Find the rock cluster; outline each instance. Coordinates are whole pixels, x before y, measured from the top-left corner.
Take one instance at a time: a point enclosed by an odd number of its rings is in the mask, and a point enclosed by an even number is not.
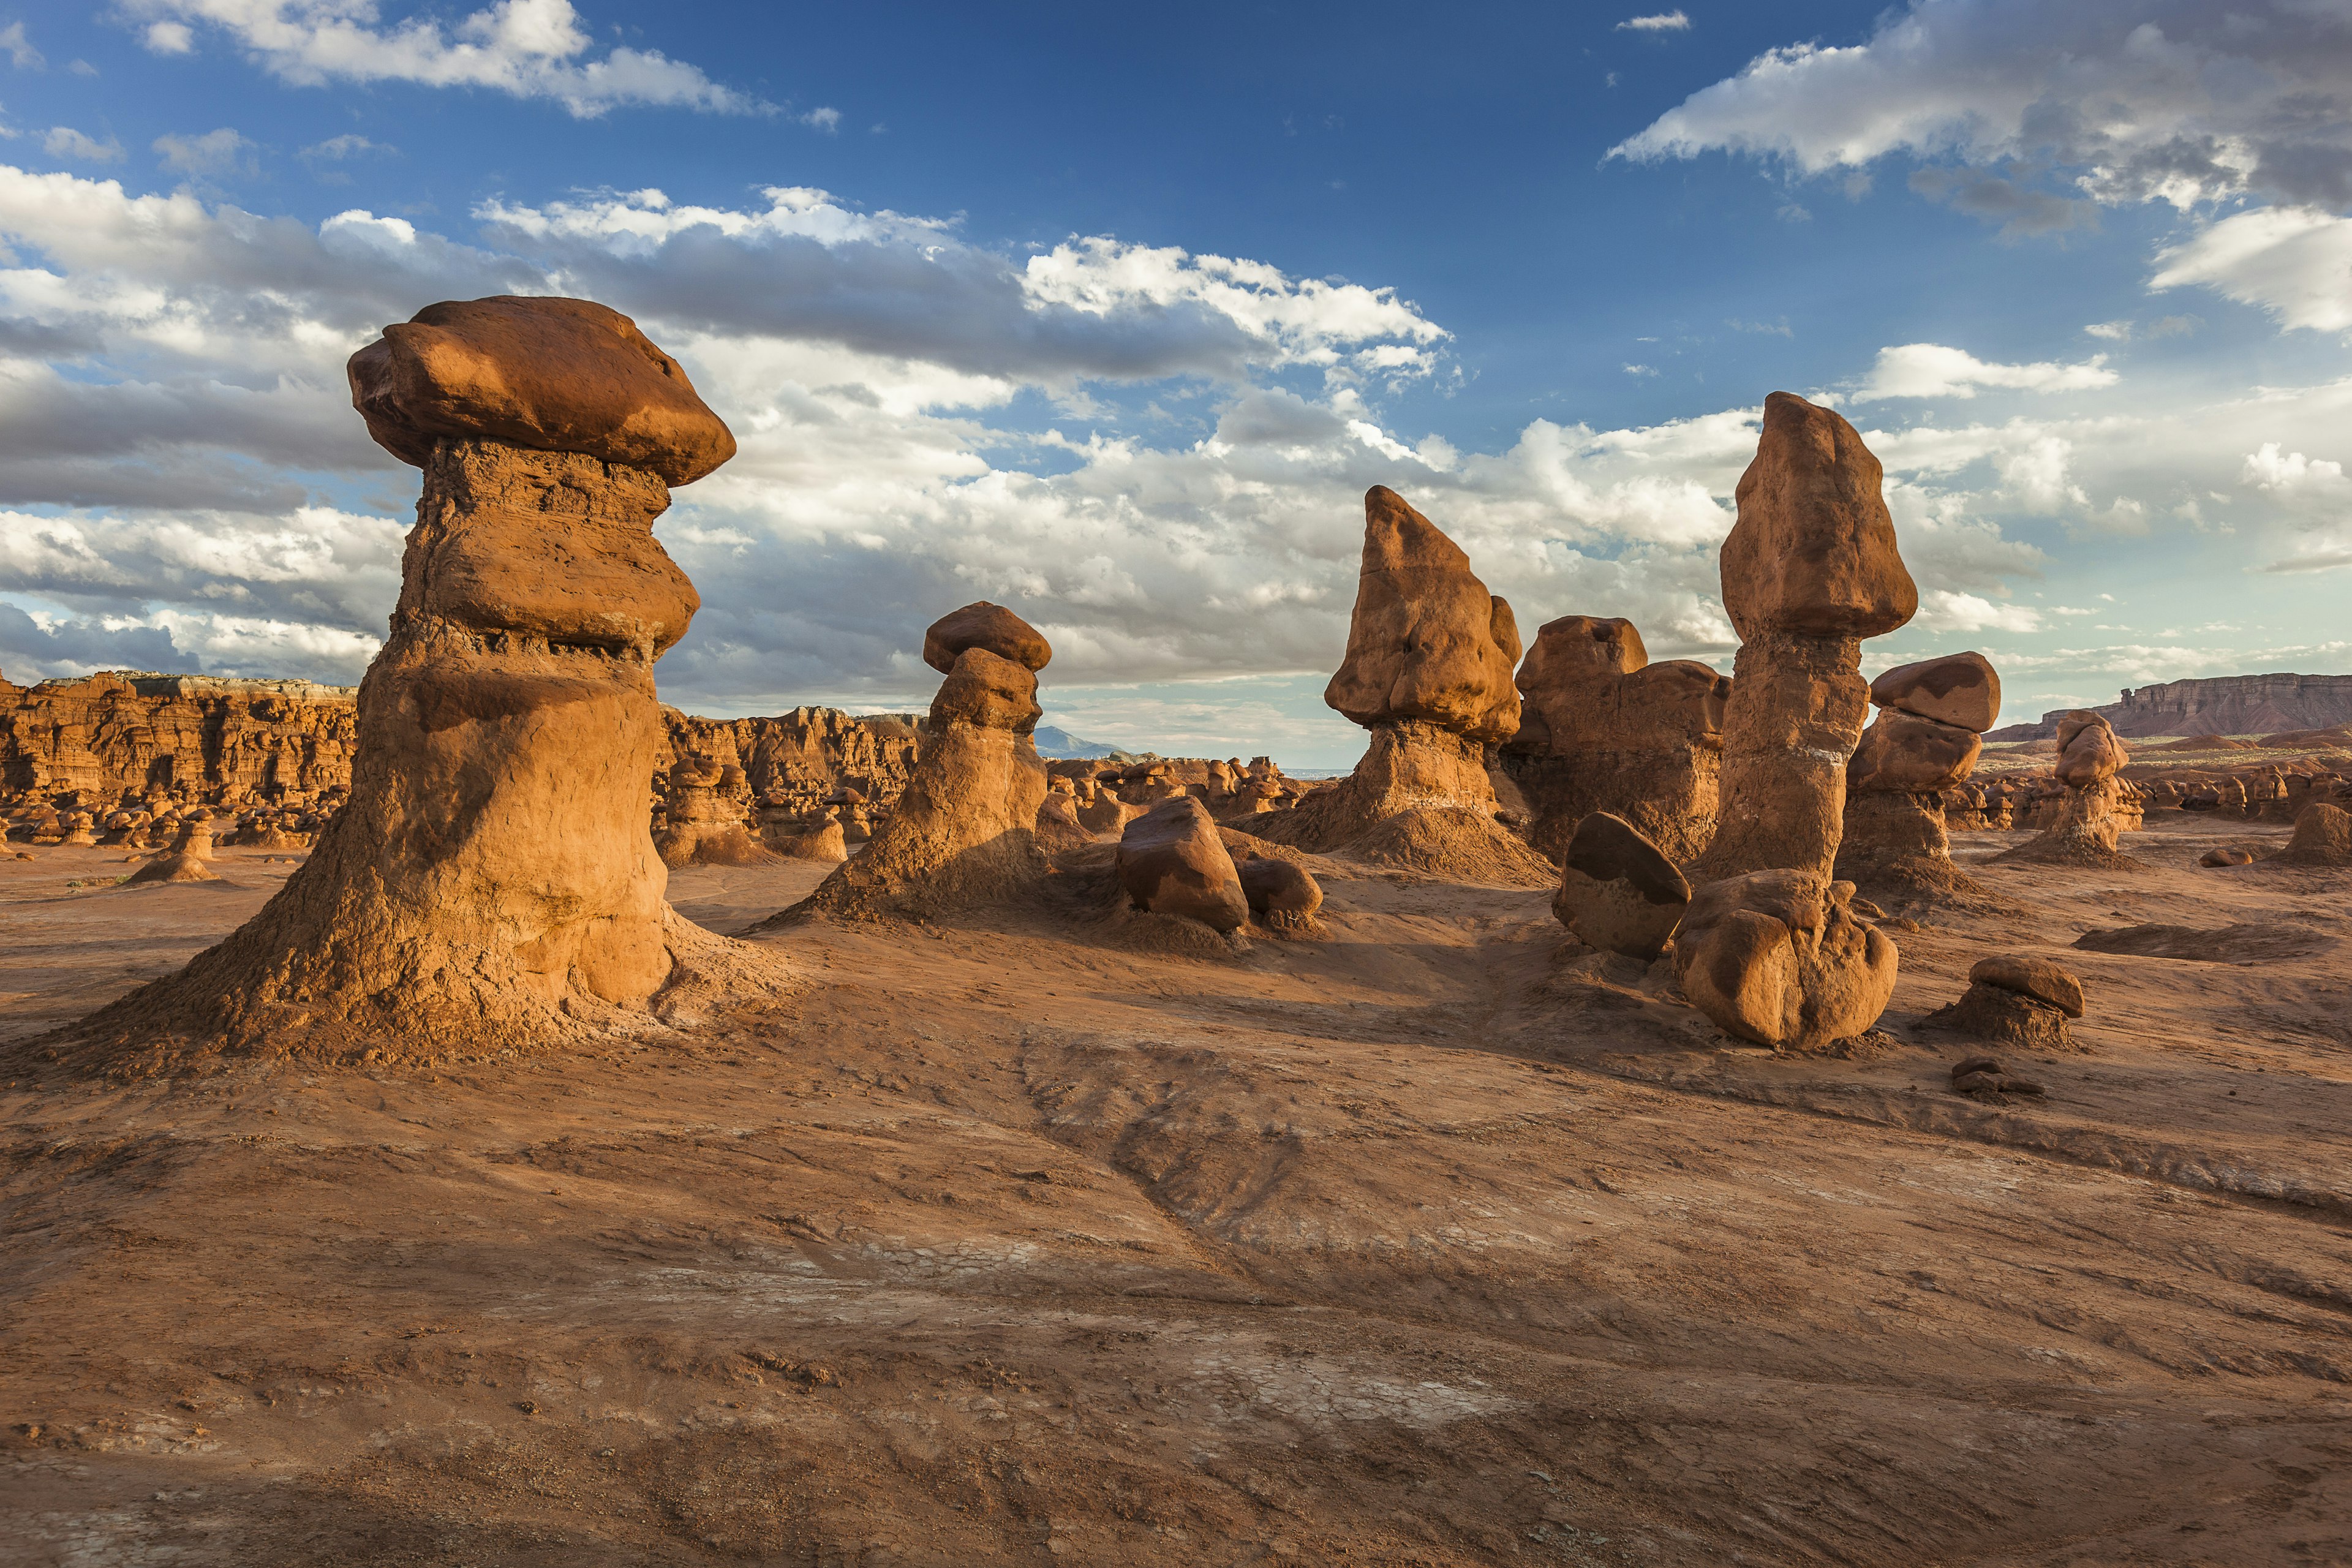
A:
[[[1835,873],[1882,902],[1985,904],[1990,896],[1950,858],[1943,796],[1968,780],[1981,750],[1980,736],[1997,719],[2000,700],[1999,676],[1983,655],[1971,651],[1896,667],[1881,674],[1868,690],[1878,713],[1863,734],[1846,770],[1846,797]]]
[[[753,837],[746,823],[750,796],[749,784],[740,766],[719,763],[704,757],[691,756],[677,760],[667,769],[664,809],[655,832],[655,847],[666,866],[675,868],[696,865],[758,865],[771,862],[777,857]]]
[[[352,398],[381,443],[425,471],[388,639],[360,686],[351,796],[303,865],[256,918],[186,967],[87,1021],[92,1030],[179,1036],[194,1046],[417,1055],[515,1048],[629,1024],[671,977],[682,949],[714,942],[669,915],[646,814],[664,732],[652,665],[685,631],[699,601],[650,532],[677,483],[704,475],[732,451],[732,438],[677,368],[619,314],[587,301],[499,299],[433,307],[352,358]]]
[[[1954,1091],[1979,1099],[2003,1100],[2009,1095],[2041,1097],[2045,1091],[2040,1083],[2009,1073],[1997,1058],[1980,1055],[1969,1057],[1953,1065],[1949,1077]]]
[[[1725,711],[1733,682],[1702,663],[1680,660],[1651,664],[1637,629],[1627,620],[1571,615],[1543,626],[1515,676],[1522,699],[1521,726],[1500,753],[1501,768],[1528,805],[1528,842],[1557,861],[1582,819],[1597,810],[1622,818],[1677,864],[1694,860],[1716,834]]]
[[[2000,955],[1979,960],[1969,971],[1969,987],[1958,1001],[1928,1016],[1927,1025],[1990,1043],[2042,1052],[2077,1050],[2067,1022],[2084,1016],[2084,996],[2079,979],[2053,962],[2024,955]]]
[[[945,676],[930,707],[912,774],[888,818],[875,828],[864,852],[842,864],[810,897],[754,930],[816,914],[924,918],[955,909],[1023,897],[1043,880],[1047,866],[1035,830],[1048,792],[1047,775],[1032,737],[1043,712],[1036,700],[1037,675],[1052,657],[1044,637],[1010,612],[984,603],[963,607],[934,624],[925,637],[925,660]]]
[[[1511,676],[1521,649],[1510,607],[1488,592],[1458,546],[1393,491],[1375,486],[1365,498],[1366,534],[1346,657],[1327,688],[1326,703],[1371,731],[1368,752],[1344,783],[1309,795],[1296,809],[1257,830],[1272,841],[1476,880],[1549,884],[1552,868],[1496,822],[1498,805],[1487,768],[1487,750],[1517,732],[1521,703]]]
[[[1742,640],[1725,715],[1721,806],[1717,833],[1698,864],[1701,878],[1719,879],[1772,868],[1794,868],[1825,880],[1832,871],[1842,831],[1846,764],[1860,741],[1868,691],[1859,674],[1859,641],[1905,626],[1917,609],[1916,589],[1901,560],[1890,516],[1881,495],[1883,470],[1847,420],[1790,394],[1774,392],[1766,401],[1759,453],[1737,487],[1738,521],[1721,548],[1720,580],[1725,608]]]

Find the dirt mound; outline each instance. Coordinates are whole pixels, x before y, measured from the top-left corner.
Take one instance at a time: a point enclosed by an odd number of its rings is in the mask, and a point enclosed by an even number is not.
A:
[[[2289,925],[2242,923],[2214,929],[2160,924],[2148,924],[2085,932],[2072,945],[2088,952],[2221,963],[2248,963],[2302,957],[2334,945],[2334,939],[2317,931]]]
[[[1559,879],[1557,868],[1489,817],[1463,808],[1439,807],[1409,811],[1389,817],[1349,843],[1339,852],[1342,858],[1370,866],[1419,872],[1450,881],[1513,888],[1552,888]]]

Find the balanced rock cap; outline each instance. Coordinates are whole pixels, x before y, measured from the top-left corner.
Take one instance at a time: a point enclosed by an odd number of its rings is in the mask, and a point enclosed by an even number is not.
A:
[[[984,600],[962,607],[936,621],[926,632],[923,649],[925,663],[944,673],[952,670],[959,656],[969,648],[979,647],[1035,672],[1048,665],[1053,653],[1045,638],[1014,612]]]
[[[1783,391],[1767,398],[1758,454],[1737,486],[1738,521],[1720,550],[1720,580],[1724,606],[1743,641],[1771,631],[1822,637],[1875,637],[1906,625],[1917,611],[1917,590],[1899,554],[1891,516],[1882,496],[1883,468],[1851,424],[1836,413]]]
[[[1992,728],[2000,709],[2001,690],[1997,671],[1980,652],[1969,651],[1898,666],[1885,671],[1871,683],[1871,702],[1981,733]]]
[[[1942,790],[1965,779],[1973,769],[1982,746],[1977,731],[1895,709],[1885,709],[1864,732],[1856,751],[1847,765],[1848,790],[1889,793],[1922,793]]]
[[[704,404],[677,363],[648,341],[630,319],[598,303],[572,299],[500,296],[430,305],[352,355],[347,367],[354,404],[376,442],[407,463],[423,467],[438,439],[483,438],[525,448],[574,453],[647,470],[675,487],[703,478],[734,456],[737,443],[724,423]]]
[[[2079,979],[2053,961],[2024,955],[1998,955],[1977,961],[1969,973],[1970,983],[1990,985],[2032,998],[2061,1011],[2069,1018],[2082,1018],[2084,1008],[2084,994]]]
[[[2057,727],[2058,759],[2053,771],[2060,781],[2071,788],[2081,789],[2115,775],[2125,763],[2126,752],[2105,718],[2092,710],[2071,710],[2059,720]]]
[[[1472,572],[1467,555],[1394,491],[1376,485],[1365,495],[1366,535],[1346,657],[1325,693],[1327,704],[1361,726],[1419,719],[1479,742],[1508,740],[1518,729],[1520,703],[1512,675],[1521,649],[1513,613]]]
[[[1532,697],[1541,691],[1589,682],[1597,677],[1612,679],[1642,669],[1648,664],[1646,650],[1637,629],[1630,620],[1569,615],[1541,626],[1516,675],[1515,683],[1524,696]]]

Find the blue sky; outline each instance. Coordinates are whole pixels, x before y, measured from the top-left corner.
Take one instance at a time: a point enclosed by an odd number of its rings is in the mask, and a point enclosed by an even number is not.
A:
[[[0,671],[16,680],[126,665],[353,680],[383,632],[415,477],[365,442],[339,368],[352,349],[431,300],[502,291],[587,293],[629,311],[685,363],[743,440],[738,462],[680,495],[659,532],[705,595],[703,616],[658,671],[669,700],[713,714],[920,703],[920,626],[974,596],[1014,605],[1056,643],[1044,693],[1053,722],[1117,743],[1345,766],[1361,736],[1318,700],[1344,642],[1365,486],[1391,484],[1456,536],[1528,629],[1569,613],[1628,615],[1658,657],[1730,660],[1712,563],[1767,391],[1836,400],[1878,449],[1924,611],[1865,663],[1976,646],[2003,668],[2012,719],[2181,675],[2349,668],[2352,218],[2352,8],[2339,3],[1636,6],[1328,6],[691,7],[517,0],[485,10],[334,0],[131,0],[0,16]]]

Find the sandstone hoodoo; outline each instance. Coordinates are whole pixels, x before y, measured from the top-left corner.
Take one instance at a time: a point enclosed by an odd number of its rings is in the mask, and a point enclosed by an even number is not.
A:
[[[865,851],[842,865],[809,897],[755,930],[815,914],[923,918],[957,908],[1027,896],[1044,879],[1047,866],[1034,829],[1048,790],[1047,773],[1032,737],[1041,717],[1035,674],[1052,657],[1044,637],[1009,611],[984,603],[963,607],[937,623],[926,633],[925,660],[946,674],[931,705],[912,774],[888,819],[875,829]]]
[[[1241,877],[1214,822],[1198,800],[1188,795],[1169,798],[1127,826],[1117,850],[1117,866],[1120,885],[1136,910],[1193,920],[1223,934],[1244,925],[1251,911]]]
[[[1557,860],[1584,817],[1598,810],[1622,818],[1678,865],[1695,859],[1716,834],[1724,715],[1733,682],[1702,663],[1680,660],[1651,664],[1637,629],[1627,620],[1570,615],[1542,626],[1514,678],[1523,699],[1520,728],[1499,754],[1502,770],[1529,805],[1528,841]]]
[[[1779,1049],[1810,1050],[1860,1035],[1876,1024],[1891,997],[1897,972],[1897,951],[1883,932],[1853,914],[1852,884],[1784,868],[1723,879],[1698,888],[1675,937],[1675,963],[1685,997],[1727,1033]]]
[[[1859,743],[1870,695],[1859,673],[1859,640],[1896,630],[1916,613],[1917,591],[1899,554],[1890,515],[1882,497],[1883,468],[1845,418],[1784,392],[1767,397],[1758,455],[1736,487],[1738,519],[1720,552],[1722,602],[1741,640],[1725,717],[1721,806],[1717,835],[1698,864],[1700,877],[1712,879],[1782,867],[1826,879],[1833,868],[1842,832],[1847,762]]]
[[[617,312],[581,300],[496,299],[433,306],[352,357],[352,397],[380,443],[425,471],[389,637],[360,688],[351,795],[305,864],[252,921],[186,967],[90,1019],[89,1028],[118,1038],[176,1037],[192,1046],[407,1055],[503,1050],[635,1025],[688,951],[718,942],[670,915],[646,814],[663,731],[652,666],[686,631],[698,597],[650,533],[675,484],[700,478],[732,453],[733,440],[677,368]]]
[[[1347,781],[1312,795],[1256,830],[1270,840],[1316,850],[1344,851],[1366,860],[1524,885],[1552,880],[1552,868],[1495,822],[1498,804],[1487,770],[1487,749],[1513,736],[1520,723],[1520,700],[1511,676],[1521,649],[1511,609],[1476,577],[1461,549],[1394,491],[1376,486],[1365,497],[1365,542],[1346,657],[1326,689],[1326,703],[1371,732],[1368,751]]]
[[[2067,1021],[2084,1016],[2085,997],[2078,978],[2049,960],[2020,955],[2000,955],[1978,961],[1969,971],[1969,987],[1958,1001],[1930,1015],[1926,1023],[1979,1041],[2033,1050],[2076,1051]]]
[[[1688,882],[1654,844],[1624,820],[1607,813],[1591,813],[1578,825],[1565,850],[1561,882],[1552,906],[1555,916],[1587,945],[1648,962],[1658,958],[1682,920],[1693,896]]]
[[[148,862],[124,880],[124,886],[145,886],[153,884],[218,880],[206,863],[212,857],[214,837],[209,819],[199,816],[184,819],[171,849]]]
[[[1880,675],[1868,690],[1880,710],[1860,741],[1845,772],[1846,795],[1835,873],[1880,900],[1925,903],[1984,902],[1989,895],[1951,860],[1941,795],[1967,781],[1981,752],[1980,733],[1997,718],[2000,701],[1999,677],[1984,656],[1972,651],[1897,667]]]
[[[2059,751],[2053,775],[2064,791],[2053,816],[2034,839],[2003,854],[2000,859],[2072,864],[2113,868],[2127,868],[2137,864],[2116,847],[2128,812],[2127,791],[2118,774],[2128,754],[2105,718],[2094,711],[2077,709],[2061,718],[2057,741]]]

